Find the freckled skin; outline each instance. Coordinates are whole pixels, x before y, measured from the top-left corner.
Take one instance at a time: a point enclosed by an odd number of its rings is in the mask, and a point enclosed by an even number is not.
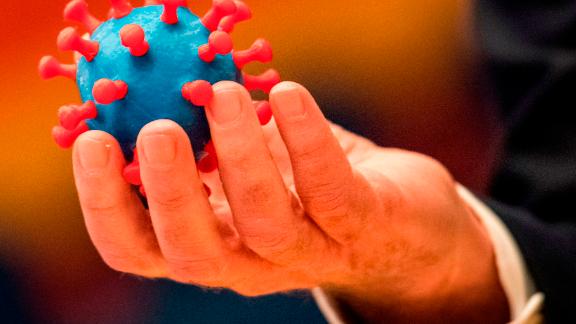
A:
[[[185,83],[197,80],[206,80],[212,84],[224,80],[242,82],[241,72],[236,68],[231,55],[218,55],[214,62],[206,63],[198,57],[198,47],[207,43],[210,31],[204,27],[200,19],[186,8],[178,8],[179,23],[170,26],[161,21],[163,6],[148,6],[134,9],[129,15],[120,19],[110,19],[97,28],[90,38],[100,43],[100,51],[92,62],[87,62],[83,57],[78,64],[77,81],[81,96],[83,101],[93,100],[92,89],[95,82],[102,78],[125,81],[128,86],[128,94],[124,99],[108,105],[97,104],[98,118],[86,121],[90,129],[106,131],[114,136],[118,141],[126,158],[131,160],[137,136],[142,127],[152,121],[159,119],[170,119],[181,125],[189,136],[198,158],[199,150],[203,148],[210,136],[203,108],[192,105],[182,97],[181,88]],[[131,55],[129,49],[121,45],[120,31],[126,24],[136,24],[142,27],[151,50],[144,56],[138,57]]]

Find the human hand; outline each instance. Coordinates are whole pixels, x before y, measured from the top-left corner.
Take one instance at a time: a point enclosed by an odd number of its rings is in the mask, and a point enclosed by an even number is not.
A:
[[[491,244],[475,217],[458,195],[449,173],[433,159],[411,152],[381,148],[364,139],[329,124],[308,92],[296,83],[285,82],[275,87],[269,96],[276,121],[262,130],[247,91],[231,81],[214,85],[214,98],[206,111],[219,162],[219,172],[199,175],[188,138],[179,126],[169,121],[156,121],[143,128],[137,142],[143,184],[146,188],[149,210],[145,209],[135,191],[123,180],[122,169],[125,163],[117,142],[108,134],[96,131],[87,132],[77,140],[73,154],[76,183],[87,227],[93,242],[105,262],[114,269],[147,277],[165,277],[181,282],[212,287],[225,287],[249,296],[320,286],[351,305],[369,320],[417,321],[426,319],[487,320],[506,320],[506,302],[498,281]],[[203,187],[203,181],[213,190],[209,199]]]

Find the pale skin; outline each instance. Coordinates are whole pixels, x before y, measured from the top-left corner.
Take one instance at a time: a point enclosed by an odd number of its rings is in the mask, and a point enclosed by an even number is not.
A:
[[[105,262],[115,270],[152,278],[162,277],[196,285],[228,288],[247,296],[321,287],[370,322],[505,322],[508,318],[507,302],[498,280],[492,245],[478,219],[457,194],[454,180],[441,164],[426,156],[402,150],[383,148],[329,123],[308,91],[296,83],[284,82],[275,87],[270,95],[275,122],[263,128],[259,124],[250,96],[242,86],[232,82],[221,82],[214,86],[215,97],[206,110],[219,161],[219,172],[198,175],[189,139],[177,124],[166,120],[152,122],[143,128],[137,142],[143,180],[150,210],[145,209],[135,190],[123,180],[122,171],[125,161],[113,136],[97,131],[86,132],[76,142],[73,155],[75,178],[87,228],[93,242]],[[208,199],[202,182],[211,186],[213,193]]]

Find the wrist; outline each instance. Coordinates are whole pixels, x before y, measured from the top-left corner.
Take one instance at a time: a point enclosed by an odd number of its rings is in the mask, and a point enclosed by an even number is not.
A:
[[[346,311],[353,314],[352,318],[358,318],[368,322],[384,322],[405,323],[432,322],[503,323],[509,320],[508,302],[499,281],[492,244],[484,228],[473,213],[466,208],[469,220],[464,227],[457,232],[460,238],[454,241],[459,242],[450,255],[444,257],[445,261],[434,266],[435,270],[425,274],[412,274],[405,280],[406,284],[398,285],[390,279],[385,282],[337,288],[329,287],[325,288]],[[403,290],[389,291],[391,286],[405,286]]]
[[[462,236],[455,257],[455,264],[451,279],[447,283],[443,301],[444,309],[449,319],[455,322],[498,323],[505,323],[510,320],[508,300],[500,282],[493,245],[486,229],[472,209],[465,205],[466,212],[470,221],[465,223],[467,228],[461,230]]]

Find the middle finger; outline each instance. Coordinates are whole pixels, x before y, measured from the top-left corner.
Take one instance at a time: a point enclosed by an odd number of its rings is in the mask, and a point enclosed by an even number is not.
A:
[[[218,221],[213,213],[204,190],[203,183],[199,179],[190,142],[184,130],[175,123],[167,120],[159,120],[146,125],[141,131],[138,140],[138,151],[142,153],[140,158],[142,180],[146,190],[152,221],[161,250],[173,275],[182,280],[190,280],[194,279],[211,280],[217,279],[224,266],[226,249],[218,228]]]
[[[317,259],[318,251],[327,251],[328,239],[304,214],[297,201],[287,189],[268,149],[249,94],[241,85],[233,82],[220,82],[214,86],[214,97],[206,112],[217,154],[225,192],[233,213],[235,225],[245,245],[261,256],[276,263],[284,264],[302,260],[310,260],[313,254]]]

